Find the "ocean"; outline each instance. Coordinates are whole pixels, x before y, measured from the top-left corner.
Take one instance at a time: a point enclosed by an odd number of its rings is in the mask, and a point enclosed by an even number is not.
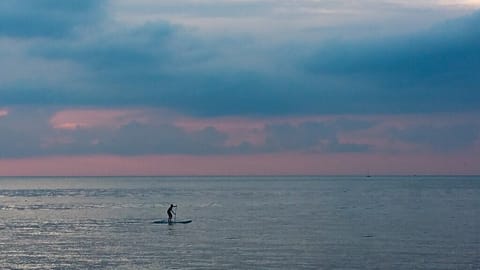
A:
[[[324,177],[253,177],[92,177],[80,178],[70,177],[0,178],[0,269],[409,269],[480,269],[480,177],[399,177]],[[176,220],[192,219],[190,224],[152,224],[154,220],[166,219],[166,209],[172,203],[178,205]]]

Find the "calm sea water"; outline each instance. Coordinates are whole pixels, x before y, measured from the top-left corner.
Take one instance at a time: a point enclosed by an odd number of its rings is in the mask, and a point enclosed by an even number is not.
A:
[[[130,178],[0,178],[0,269],[436,269],[480,269],[480,177],[214,177],[173,177]],[[177,219],[193,219],[191,224],[152,224],[153,220],[166,219],[166,209],[170,203],[178,204]]]

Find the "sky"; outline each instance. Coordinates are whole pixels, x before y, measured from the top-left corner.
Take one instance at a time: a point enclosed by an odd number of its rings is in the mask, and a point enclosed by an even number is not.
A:
[[[358,0],[187,0],[167,1],[145,0],[1,0],[0,5],[0,176],[169,175],[345,175],[480,174],[480,0]]]

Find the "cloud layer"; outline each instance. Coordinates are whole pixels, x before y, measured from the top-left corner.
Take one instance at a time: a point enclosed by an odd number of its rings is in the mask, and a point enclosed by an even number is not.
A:
[[[61,38],[72,34],[77,28],[97,23],[102,17],[102,12],[105,1],[101,0],[80,0],[65,1],[43,0],[27,0],[21,1],[9,0],[5,0],[0,3],[0,35],[19,38],[41,38],[45,37],[52,38]]]
[[[303,45],[301,41],[272,43],[257,37],[225,35],[201,36],[193,30],[166,22],[153,22],[138,26],[126,27],[118,23],[106,24],[106,19],[87,22],[89,17],[106,16],[105,3],[97,1],[85,1],[56,5],[51,1],[8,1],[3,3],[9,16],[1,16],[5,22],[0,34],[7,43],[16,40],[24,46],[19,60],[34,59],[52,67],[51,76],[63,76],[55,81],[36,78],[34,82],[27,79],[12,82],[5,78],[0,78],[0,102],[4,105],[40,105],[44,104],[94,106],[144,106],[163,107],[190,114],[210,116],[246,115],[313,115],[317,114],[455,112],[478,110],[480,101],[478,91],[480,54],[477,49],[480,42],[478,27],[480,13],[450,21],[419,33],[385,38],[356,38],[316,42]],[[71,36],[73,31],[87,24],[96,24],[100,26]],[[19,19],[30,22],[26,26],[15,24]],[[27,16],[31,19],[23,20]]]
[[[284,163],[290,154],[315,167],[317,157],[329,158],[332,166],[342,161],[400,155],[406,159],[419,156],[461,157],[466,160],[480,151],[479,119],[480,97],[480,12],[443,6],[434,1],[407,1],[371,0],[359,2],[345,1],[294,1],[220,0],[163,2],[147,0],[130,1],[73,0],[69,1],[35,0],[16,1],[4,0],[0,5],[0,159],[30,159],[58,156],[87,156],[132,157],[182,155],[193,159],[239,157],[281,157]]]
[[[296,153],[329,155],[340,154],[411,153],[451,153],[476,151],[480,137],[480,123],[473,119],[465,119],[459,122],[457,117],[449,119],[423,116],[419,121],[416,117],[403,116],[396,120],[367,116],[338,116],[327,118],[280,118],[244,119],[236,124],[236,119],[225,119],[229,124],[229,128],[219,120],[208,123],[203,122],[203,118],[193,118],[188,120],[188,124],[182,123],[184,116],[156,110],[70,110],[62,111],[52,108],[17,107],[2,111],[0,115],[0,128],[3,134],[0,138],[1,158],[18,158],[65,155],[113,155],[130,156],[153,155],[191,155],[200,156],[223,155],[246,155]]]

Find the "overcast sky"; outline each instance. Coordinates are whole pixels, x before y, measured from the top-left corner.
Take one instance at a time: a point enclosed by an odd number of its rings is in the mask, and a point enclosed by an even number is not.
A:
[[[365,0],[361,1],[325,0],[191,0],[165,1],[143,0],[68,0],[2,0],[0,8],[0,175],[132,175],[281,174],[480,174],[480,10],[480,0]]]

